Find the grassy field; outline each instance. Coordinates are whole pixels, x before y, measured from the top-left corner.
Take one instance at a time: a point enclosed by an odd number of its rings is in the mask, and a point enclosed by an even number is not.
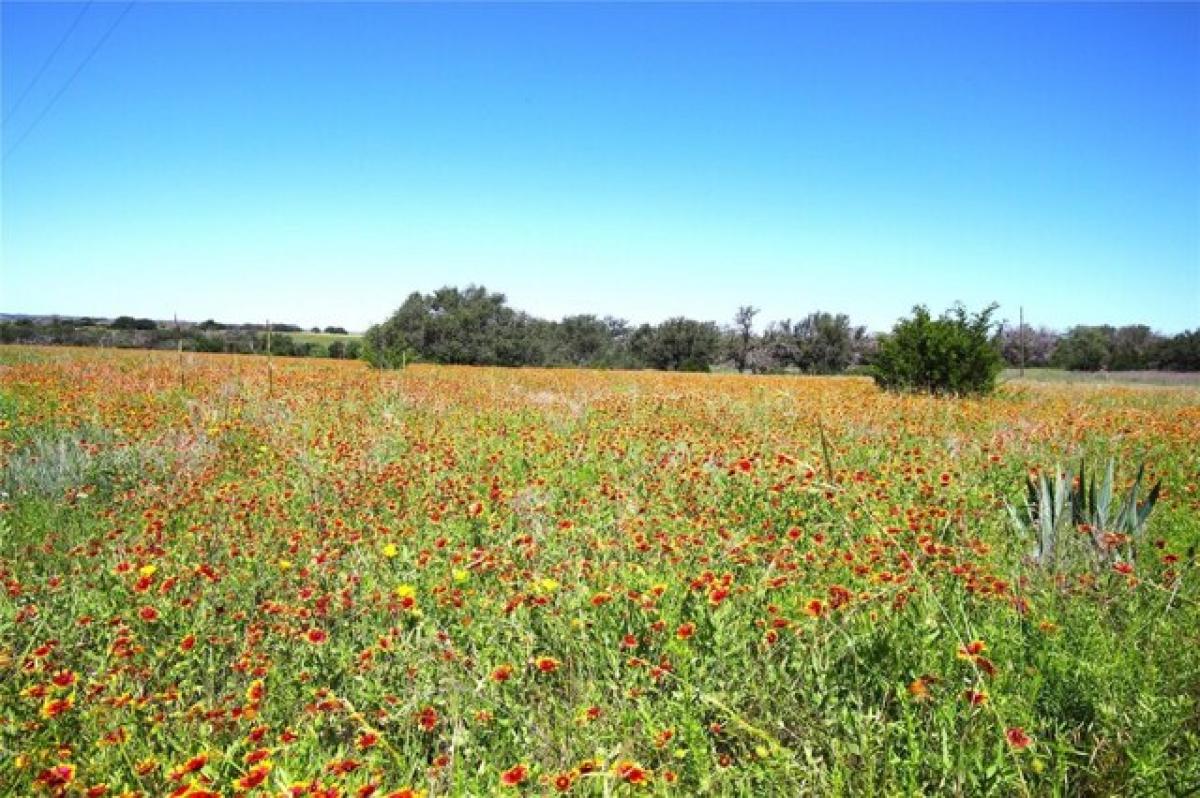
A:
[[[288,335],[295,343],[312,343],[322,346],[326,346],[336,341],[340,341],[344,343],[361,342],[363,335],[355,334],[342,334],[302,332],[300,333],[282,333]]]
[[[184,391],[172,353],[1,348],[0,366],[0,795],[421,795],[1181,795],[1200,786],[1200,573],[1200,390],[1023,380],[982,401],[882,395],[868,379],[421,367],[379,374],[356,362],[275,359],[270,383],[264,358],[188,355]],[[1127,485],[1140,462],[1164,487],[1143,535],[1127,539],[1103,529],[1068,529],[1052,557],[1034,558],[1035,538],[1012,521],[1006,503],[1021,511],[1025,477],[1086,459],[1090,469],[1116,457],[1118,488]]]
[[[1025,375],[1023,379],[1017,369],[1006,369],[1003,373],[1001,379],[1006,382],[1022,379],[1029,381],[1044,382],[1062,382],[1088,384],[1133,384],[1179,386],[1200,386],[1200,372],[1141,371],[1091,372],[1046,368],[1030,368],[1025,370]]]

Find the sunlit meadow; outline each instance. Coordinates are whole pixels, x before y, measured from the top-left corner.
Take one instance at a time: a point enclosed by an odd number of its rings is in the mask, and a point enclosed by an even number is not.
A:
[[[129,352],[5,348],[0,351],[0,795],[268,796],[569,795],[1178,794],[1200,785],[1200,585],[1194,554],[1200,535],[1200,389],[1009,382],[991,399],[953,400],[883,394],[867,379],[426,367],[380,373],[353,362]],[[1141,541],[1115,541],[1128,555],[1109,568],[1081,559],[1039,563],[1006,504],[1024,512],[1025,476],[1115,457],[1122,487],[1143,463],[1164,488]]]

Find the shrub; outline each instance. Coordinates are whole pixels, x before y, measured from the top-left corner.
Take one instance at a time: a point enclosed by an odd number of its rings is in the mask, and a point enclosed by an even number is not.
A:
[[[881,338],[874,360],[873,375],[878,385],[887,390],[949,395],[984,394],[992,391],[1002,367],[1002,359],[991,333],[991,317],[998,305],[993,304],[973,316],[957,304],[935,320],[924,306],[913,307],[913,318],[899,320],[891,334]]]

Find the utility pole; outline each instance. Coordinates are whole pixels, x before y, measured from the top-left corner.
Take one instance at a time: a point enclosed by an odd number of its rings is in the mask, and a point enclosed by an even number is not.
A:
[[[1019,330],[1020,352],[1020,375],[1023,379],[1025,375],[1025,361],[1026,357],[1025,346],[1025,339],[1023,315],[1023,306],[1020,306],[1020,323]]]
[[[271,398],[273,394],[273,377],[271,351],[272,335],[271,323],[268,318],[266,323],[267,327],[266,339],[267,359],[268,383],[268,398]]]
[[[177,336],[177,340],[178,362],[180,390],[182,391],[186,390],[183,357],[183,345],[181,331],[176,312],[174,319]]]

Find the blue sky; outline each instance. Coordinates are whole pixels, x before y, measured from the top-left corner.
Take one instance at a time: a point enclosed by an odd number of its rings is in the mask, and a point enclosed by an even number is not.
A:
[[[83,5],[2,3],[3,129],[1,311],[338,324],[357,330],[386,317],[410,291],[474,282],[505,292],[514,306],[549,318],[588,311],[653,322],[677,314],[725,322],[740,303],[759,306],[762,321],[829,309],[881,331],[921,301],[939,310],[957,299],[974,308],[994,300],[1014,322],[1019,304],[1035,325],[1145,322],[1168,333],[1200,325],[1200,5],[845,5],[766,4],[490,5],[136,3],[47,113],[46,106],[126,7],[123,2],[92,4],[21,104],[12,109]]]

